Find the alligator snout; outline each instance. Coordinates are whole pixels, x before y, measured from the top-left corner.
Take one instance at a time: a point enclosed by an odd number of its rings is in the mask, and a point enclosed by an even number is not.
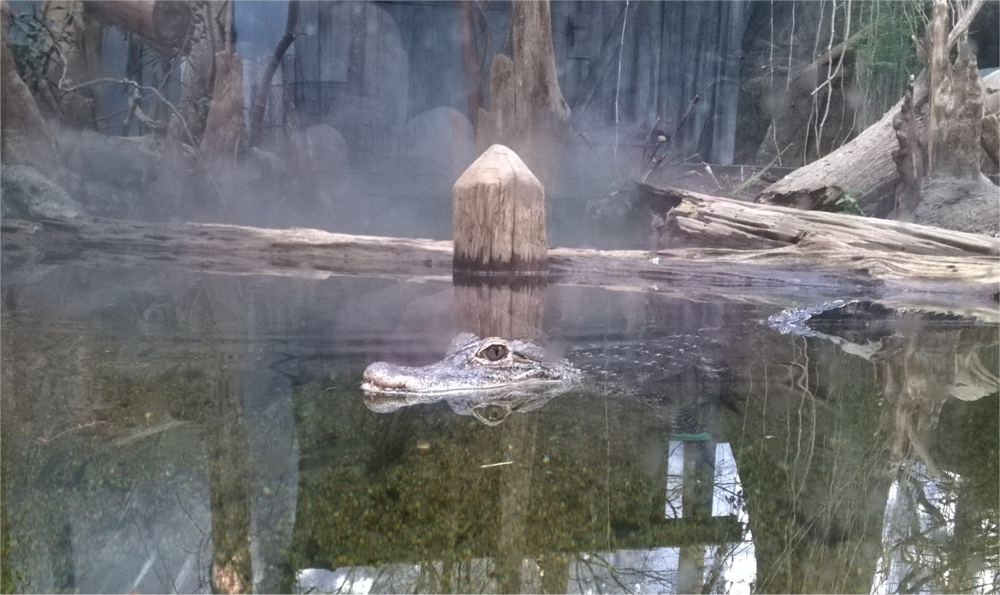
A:
[[[408,373],[408,369],[401,366],[385,362],[376,362],[369,365],[363,373],[361,389],[370,391],[387,390],[407,390],[414,391],[419,388],[413,384],[414,377]]]

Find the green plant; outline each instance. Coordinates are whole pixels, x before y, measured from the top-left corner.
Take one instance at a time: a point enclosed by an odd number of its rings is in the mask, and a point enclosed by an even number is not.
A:
[[[838,213],[844,214],[864,216],[864,213],[855,197],[845,191],[834,203]]]

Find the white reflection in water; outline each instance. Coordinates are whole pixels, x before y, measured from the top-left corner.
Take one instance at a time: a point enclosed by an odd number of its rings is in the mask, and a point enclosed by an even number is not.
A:
[[[950,542],[955,526],[955,490],[961,482],[961,476],[945,472],[941,479],[929,477],[923,464],[914,461],[910,469],[897,475],[890,488],[883,520],[882,549],[871,592],[875,594],[906,592],[926,593],[939,591],[945,586],[938,570],[944,566],[943,552],[935,544]],[[915,585],[922,586],[913,591]]]

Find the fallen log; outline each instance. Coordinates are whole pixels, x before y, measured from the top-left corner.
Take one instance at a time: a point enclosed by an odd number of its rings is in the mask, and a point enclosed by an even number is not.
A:
[[[891,155],[897,145],[892,123],[902,104],[901,100],[875,124],[866,129],[854,139],[824,157],[797,169],[764,190],[758,198],[760,203],[795,207],[801,209],[832,210],[837,201],[847,194],[853,197],[868,215],[887,216],[893,208],[896,177],[896,165]]]
[[[898,252],[910,255],[956,257],[975,256],[1000,257],[1000,238],[942,229],[934,227],[865,217],[750,203],[677,189],[643,186],[641,192],[661,196],[664,202],[678,204],[667,215],[666,224],[660,232],[660,244],[667,247],[692,247],[746,249],[771,249],[798,246],[805,241],[829,245],[832,253],[840,250],[850,252],[865,251],[882,252],[888,257]]]
[[[686,298],[788,306],[835,299],[867,298],[900,307],[945,309],[993,322],[1000,321],[995,301],[1000,279],[999,239],[962,239],[969,235],[892,222],[882,222],[893,228],[908,229],[914,245],[925,245],[926,255],[915,257],[915,252],[897,252],[852,246],[822,234],[806,234],[797,241],[772,242],[769,248],[736,250],[720,248],[675,248],[609,251],[565,248],[549,248],[547,282],[602,287],[618,290],[649,291]],[[136,266],[165,265],[214,274],[279,275],[320,279],[341,275],[452,283],[452,242],[420,239],[355,236],[308,229],[273,230],[229,225],[189,223],[158,224],[102,219],[33,222],[9,218],[2,221],[4,257],[8,273],[21,265],[69,262],[83,266]],[[695,197],[684,197],[679,214],[702,203]],[[709,229],[732,228],[733,223],[718,218]],[[742,224],[747,230],[766,229],[768,224]],[[756,207],[781,214],[795,210],[772,207]],[[713,206],[734,201],[708,198]],[[800,212],[808,219],[822,213]],[[698,214],[678,218],[696,220]]]

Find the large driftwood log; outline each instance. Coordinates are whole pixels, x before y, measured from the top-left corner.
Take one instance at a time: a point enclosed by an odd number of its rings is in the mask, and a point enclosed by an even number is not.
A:
[[[908,230],[909,242],[950,252],[917,257],[911,252],[876,250],[847,245],[817,234],[777,243],[779,247],[745,250],[686,248],[612,251],[554,248],[548,250],[548,282],[648,291],[694,299],[725,300],[786,306],[833,299],[875,298],[894,307],[944,309],[1000,323],[996,302],[1000,278],[1000,260],[995,255],[1000,248],[1000,240],[948,233],[958,244],[923,226],[884,221],[888,229]],[[342,275],[451,282],[452,243],[444,241],[354,236],[304,229],[273,230],[226,225],[183,223],[169,225],[83,218],[71,221],[45,221],[37,223],[12,219],[2,221],[3,244],[9,254],[50,263],[71,261],[83,266],[145,266],[156,263],[216,274],[252,274],[317,278]],[[776,210],[768,222],[737,222],[749,236],[763,233],[790,210],[763,206]],[[715,221],[702,225],[732,232],[734,223],[715,216]],[[683,201],[697,207],[706,198]],[[823,213],[798,212],[809,219]],[[707,203],[733,202],[709,197]]]
[[[893,221],[767,205],[758,205],[681,190],[644,187],[643,192],[658,194],[679,204],[668,213],[660,241],[664,246],[747,249],[768,249],[824,245],[833,253],[841,250],[848,257],[856,256],[861,251],[877,251],[888,255],[906,254],[909,259],[916,255],[952,257],[977,256],[1000,257],[1000,239],[986,236]]]

